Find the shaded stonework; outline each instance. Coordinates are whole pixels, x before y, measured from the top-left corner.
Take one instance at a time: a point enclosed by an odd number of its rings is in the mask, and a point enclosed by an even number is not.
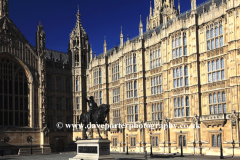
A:
[[[78,10],[76,24],[70,35],[68,54],[45,49],[45,35],[41,22],[37,28],[35,48],[30,45],[8,16],[8,0],[0,0],[0,60],[1,66],[0,102],[3,106],[0,110],[0,119],[0,137],[7,135],[11,140],[9,144],[16,147],[29,148],[26,138],[30,135],[34,138],[33,144],[36,148],[40,148],[42,152],[49,151],[76,149],[72,142],[79,138],[83,138],[83,132],[79,129],[69,130],[64,128],[60,130],[55,127],[57,122],[70,123],[77,123],[81,113],[88,110],[86,97],[94,96],[97,105],[104,104],[110,105],[110,113],[106,119],[112,124],[149,124],[166,125],[173,124],[193,126],[199,124],[200,128],[155,128],[150,129],[132,128],[112,128],[109,133],[102,129],[100,131],[103,138],[109,138],[112,142],[109,149],[113,152],[126,152],[127,143],[129,152],[139,152],[150,151],[150,146],[153,145],[153,152],[166,153],[173,153],[180,152],[180,144],[183,143],[183,153],[214,155],[219,155],[220,144],[223,144],[224,155],[232,155],[232,142],[235,142],[235,155],[239,154],[239,106],[238,97],[240,89],[238,85],[239,74],[240,34],[239,21],[240,0],[209,0],[196,7],[196,0],[191,0],[191,9],[184,13],[180,13],[180,5],[176,8],[172,0],[154,0],[154,7],[150,6],[150,13],[146,23],[146,30],[143,34],[143,24],[141,19],[139,26],[139,35],[123,43],[123,32],[120,33],[120,45],[108,50],[106,38],[103,45],[104,49],[102,54],[93,56],[92,50],[88,41],[88,37],[81,23],[79,11]],[[93,138],[98,138],[97,129],[90,129],[87,134]],[[16,91],[16,86],[26,88],[24,92]],[[220,138],[220,127],[223,131]],[[8,103],[13,98],[13,104]],[[20,116],[25,117],[22,122]],[[10,117],[15,117],[12,122]],[[3,71],[7,69],[9,73]],[[8,89],[12,89],[11,94]]]

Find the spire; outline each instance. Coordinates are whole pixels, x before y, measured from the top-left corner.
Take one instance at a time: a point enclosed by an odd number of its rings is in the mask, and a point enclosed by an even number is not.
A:
[[[104,38],[104,54],[106,57],[107,53],[107,48],[106,39],[106,35]]]
[[[121,32],[120,37],[123,37],[122,30],[122,25],[121,27]]]
[[[146,23],[146,31],[148,31],[148,27],[149,23],[148,21],[148,17],[147,16]]]
[[[140,17],[140,21],[139,28],[142,28],[143,26],[141,18],[141,14]]]
[[[78,6],[77,16],[76,14],[77,18],[77,23],[81,23],[80,17],[82,16],[79,14],[79,4]]]
[[[45,47],[45,33],[43,29],[43,26],[41,25],[41,21],[39,21],[39,25],[37,26],[36,41],[36,48],[39,55],[44,51]]]
[[[92,45],[90,43],[90,61],[92,61],[93,55],[92,49]]]
[[[140,36],[143,35],[143,26],[141,18],[141,14],[140,16],[140,20],[139,29],[139,34]]]
[[[196,0],[191,0],[191,11],[192,13],[190,14],[196,14],[197,13],[196,10]]]
[[[8,5],[9,0],[0,0],[0,18],[5,16],[9,16],[9,3]]]
[[[149,17],[153,16],[152,15],[152,11],[151,0],[150,3],[150,13]]]
[[[123,47],[123,36],[122,31],[122,27],[121,25],[121,29],[120,40],[120,47]]]
[[[178,5],[179,15],[180,13],[180,0],[178,0]]]

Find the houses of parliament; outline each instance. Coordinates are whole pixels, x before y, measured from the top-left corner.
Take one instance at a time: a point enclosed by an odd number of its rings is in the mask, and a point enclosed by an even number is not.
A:
[[[0,138],[9,137],[11,141],[0,144],[11,150],[17,149],[20,155],[29,151],[30,145],[27,140],[30,135],[33,139],[33,146],[36,152],[43,153],[72,150],[76,147],[74,143],[77,139],[83,138],[82,128],[64,128],[60,129],[56,127],[57,121],[66,124],[77,124],[82,112],[88,111],[87,97],[93,96],[97,104],[109,104],[110,112],[106,119],[112,124],[159,124],[165,125],[176,124],[178,128],[111,128],[109,132],[101,128],[100,132],[103,137],[111,140],[110,148],[111,152],[122,152],[137,153],[150,152],[151,145],[153,153],[180,153],[182,144],[184,153],[206,155],[219,155],[221,144],[223,148],[223,155],[232,155],[234,145],[235,155],[240,155],[239,122],[240,102],[238,97],[240,90],[240,0],[209,0],[197,6],[195,0],[191,0],[191,9],[184,13],[180,13],[180,6],[174,7],[174,0],[154,0],[146,21],[146,32],[143,32],[143,24],[141,18],[139,25],[139,35],[124,42],[122,31],[120,35],[120,45],[108,50],[106,39],[103,43],[103,54],[94,55],[90,46],[88,36],[81,22],[79,11],[77,13],[76,23],[70,35],[67,54],[45,48],[45,33],[41,23],[37,26],[36,35],[36,46],[31,45],[10,18],[8,0],[0,0]],[[96,129],[91,129],[87,131],[88,138],[99,138]],[[197,123],[200,127],[190,127]]]

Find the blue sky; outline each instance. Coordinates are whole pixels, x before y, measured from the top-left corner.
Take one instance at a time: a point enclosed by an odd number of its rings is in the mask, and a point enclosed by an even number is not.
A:
[[[139,34],[139,27],[138,29],[141,14],[145,33],[146,27],[146,18],[149,14],[150,0],[9,0],[9,11],[10,17],[30,43],[35,47],[35,35],[40,19],[46,33],[46,48],[63,52],[67,52],[67,50],[69,39],[69,35],[74,27],[76,22],[76,14],[79,6],[82,24],[89,37],[89,41],[92,45],[93,52],[97,52],[97,55],[103,52],[104,35],[106,38],[107,44],[109,49],[119,44],[119,38],[122,25],[123,29],[124,41],[126,41],[128,34],[131,39]],[[181,9],[181,13],[191,8],[190,0],[180,0]],[[197,0],[197,5],[205,1],[207,0]],[[175,0],[176,8],[179,1]],[[153,4],[154,0],[152,0],[152,8]]]

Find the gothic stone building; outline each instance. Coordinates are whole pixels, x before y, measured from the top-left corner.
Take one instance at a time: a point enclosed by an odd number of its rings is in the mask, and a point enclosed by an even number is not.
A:
[[[239,155],[239,104],[238,97],[240,90],[239,84],[240,68],[240,31],[239,24],[240,0],[210,0],[196,7],[196,0],[191,0],[191,9],[184,13],[180,13],[180,4],[176,10],[173,0],[154,0],[154,7],[150,6],[150,13],[146,23],[146,30],[143,34],[143,25],[141,19],[139,26],[139,35],[123,43],[123,33],[120,34],[120,45],[111,49],[107,49],[106,39],[103,46],[104,52],[94,57],[88,41],[88,37],[82,26],[79,13],[77,13],[77,21],[71,35],[67,54],[45,49],[45,36],[42,25],[38,26],[36,37],[36,47],[31,46],[8,16],[8,0],[0,0],[0,104],[0,136],[8,136],[12,139],[8,144],[21,148],[30,148],[26,138],[30,135],[34,138],[33,144],[43,152],[59,149],[64,150],[71,149],[73,141],[78,137],[83,138],[82,129],[68,129],[64,128],[60,130],[55,127],[56,122],[71,123],[77,123],[81,113],[88,110],[85,97],[94,96],[97,104],[110,104],[110,113],[107,118],[111,124],[154,124],[163,125],[176,124],[177,128],[169,127],[165,128],[111,128],[108,133],[104,129],[100,130],[102,136],[112,141],[110,151],[115,152],[125,152],[128,145],[128,152],[139,152],[150,151],[150,145],[155,153],[179,153],[182,144],[184,153],[212,155],[220,155],[219,150],[222,143],[224,155],[231,155],[235,144],[235,153]],[[99,138],[94,128],[87,132],[90,138]],[[193,126],[197,123],[201,128]]]

